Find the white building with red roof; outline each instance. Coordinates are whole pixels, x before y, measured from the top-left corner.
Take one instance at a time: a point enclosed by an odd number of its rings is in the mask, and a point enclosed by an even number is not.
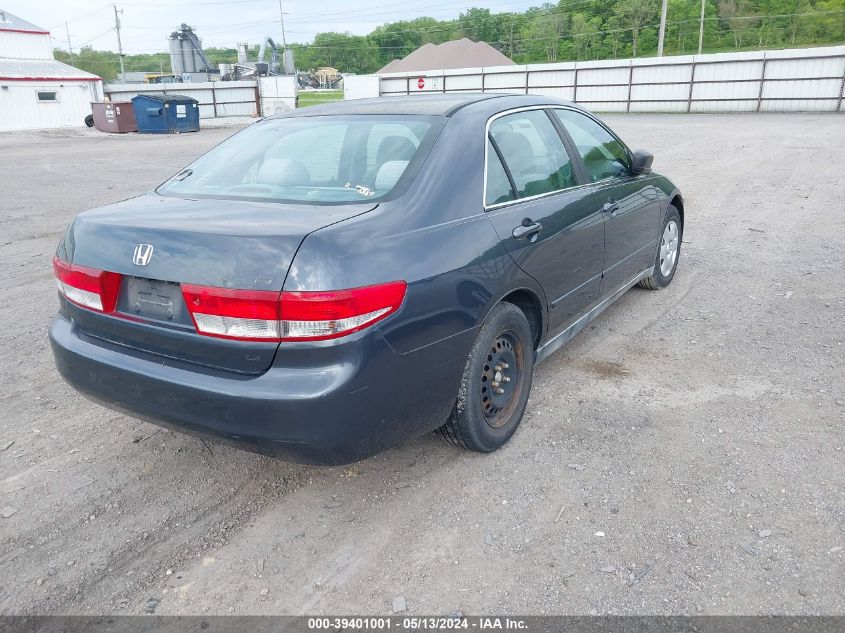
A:
[[[91,101],[102,99],[103,91],[101,78],[55,60],[50,35],[48,31],[0,9],[0,131],[70,127],[83,126],[85,117],[91,113]]]

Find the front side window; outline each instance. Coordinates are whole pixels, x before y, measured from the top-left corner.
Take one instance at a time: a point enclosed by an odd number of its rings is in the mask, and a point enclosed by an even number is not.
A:
[[[506,115],[495,119],[490,126],[490,136],[498,148],[513,180],[518,198],[525,198],[552,192],[572,187],[577,184],[570,159],[557,132],[544,110],[529,110]],[[493,204],[489,198],[487,204]]]
[[[630,168],[630,161],[627,150],[618,139],[595,121],[582,113],[571,110],[555,109],[554,113],[561,122],[571,137],[584,162],[588,175],[592,182],[596,182],[610,178],[627,175]]]
[[[156,192],[166,195],[230,198],[251,198],[290,202],[339,203],[379,199],[390,192],[404,175],[423,144],[431,145],[439,117],[392,115],[359,115],[355,116],[323,116],[270,119],[254,124],[213,149],[158,188]]]
[[[55,91],[36,91],[36,97],[37,101],[42,102],[58,102],[58,93]]]

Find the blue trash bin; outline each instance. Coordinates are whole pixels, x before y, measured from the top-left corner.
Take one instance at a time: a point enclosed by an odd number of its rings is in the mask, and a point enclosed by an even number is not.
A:
[[[188,96],[172,94],[139,94],[131,99],[137,123],[139,133],[171,133],[194,132],[199,131],[199,108],[197,100]]]

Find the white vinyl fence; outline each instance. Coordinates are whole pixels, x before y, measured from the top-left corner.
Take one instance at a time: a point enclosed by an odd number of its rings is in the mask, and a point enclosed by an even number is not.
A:
[[[492,92],[545,95],[570,100],[598,112],[634,112],[829,111],[842,112],[845,83],[845,46],[633,59],[573,62],[427,71],[416,73],[390,73],[379,76],[378,94],[365,84],[366,76],[346,78],[360,84],[351,91],[356,97],[456,92]]]
[[[201,118],[228,117],[233,116],[268,116],[280,111],[296,108],[297,90],[296,78],[292,76],[260,77],[256,80],[162,84],[109,84],[105,86],[105,92],[113,101],[128,100],[139,94],[177,94],[191,97],[198,100]]]
[[[343,83],[344,95],[344,99],[348,100],[379,96],[379,85],[380,79],[378,75],[345,75]]]
[[[198,100],[201,118],[236,116],[256,116],[258,105],[257,83],[254,81],[205,82],[166,84],[107,84],[104,90],[112,101],[127,101],[139,94],[175,94],[188,96]]]
[[[258,94],[260,95],[261,116],[269,116],[278,112],[297,108],[297,98],[298,84],[295,76],[272,76],[259,78]]]

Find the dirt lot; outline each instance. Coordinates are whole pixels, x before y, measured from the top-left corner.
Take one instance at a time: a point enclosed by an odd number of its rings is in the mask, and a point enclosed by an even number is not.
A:
[[[608,116],[625,140],[655,152],[655,168],[673,178],[686,195],[687,224],[681,265],[672,287],[660,292],[633,290],[537,370],[528,416],[508,447],[489,457],[461,452],[430,435],[349,468],[316,468],[291,465],[163,430],[90,404],[65,385],[54,370],[46,333],[57,304],[49,261],[61,231],[78,211],[145,191],[233,131],[234,127],[166,137],[105,135],[88,131],[0,136],[0,262],[0,613],[142,614],[151,598],[158,614],[387,613],[401,595],[410,614],[549,613],[653,614],[845,613],[845,470],[843,341],[845,337],[845,116],[798,115]]]

